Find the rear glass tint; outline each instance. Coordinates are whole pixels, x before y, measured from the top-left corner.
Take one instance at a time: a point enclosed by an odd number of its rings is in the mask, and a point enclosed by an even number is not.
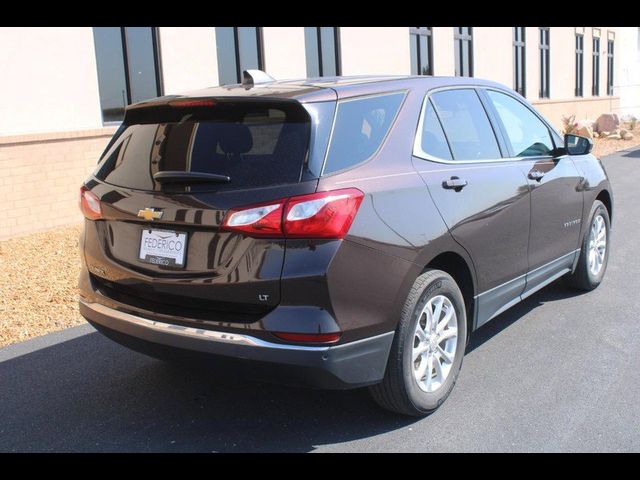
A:
[[[502,157],[492,126],[476,92],[471,89],[454,89],[434,93],[431,98],[443,127],[455,160],[477,160],[498,159]]]
[[[437,117],[431,101],[427,101],[425,115],[424,113],[423,128],[421,138],[421,147],[424,152],[434,157],[441,159],[448,160],[452,159],[451,153],[441,125]]]
[[[372,96],[351,100],[345,100],[338,103],[336,118],[323,173],[327,174],[344,169],[365,161],[375,153],[382,143],[399,109],[405,95],[404,91],[390,94]]]
[[[142,121],[125,125],[119,137],[102,159],[95,174],[98,179],[114,185],[143,190],[162,190],[168,188],[154,180],[153,174],[163,171],[187,171],[226,175],[232,179],[229,183],[190,185],[189,191],[241,189],[263,187],[300,181],[308,153],[310,132],[310,117],[299,104],[241,103],[219,103],[213,107],[192,109],[188,111],[163,115],[160,108],[157,115],[147,112]]]

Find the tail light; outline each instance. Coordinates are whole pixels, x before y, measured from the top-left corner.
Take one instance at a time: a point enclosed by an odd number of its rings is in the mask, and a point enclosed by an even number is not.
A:
[[[283,340],[287,341],[303,343],[332,343],[338,341],[341,336],[341,332],[322,334],[310,334],[294,333],[274,332],[273,334],[277,337]]]
[[[360,189],[351,188],[298,196],[230,210],[223,220],[222,229],[242,232],[249,236],[279,238],[322,238],[341,239],[347,234],[364,196]]]
[[[83,185],[80,189],[80,208],[83,214],[87,219],[95,220],[101,218],[102,214],[100,201],[96,195],[89,190]]]

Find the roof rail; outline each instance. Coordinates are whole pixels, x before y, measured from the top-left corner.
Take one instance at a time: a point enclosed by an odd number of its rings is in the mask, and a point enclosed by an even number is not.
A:
[[[261,70],[253,69],[250,70],[244,70],[242,77],[242,85],[250,88],[256,84],[269,83],[277,80]]]

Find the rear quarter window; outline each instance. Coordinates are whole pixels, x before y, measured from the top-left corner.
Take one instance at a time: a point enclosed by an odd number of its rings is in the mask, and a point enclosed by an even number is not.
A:
[[[348,168],[365,161],[369,158],[379,149],[396,117],[405,96],[405,92],[392,93],[339,101],[334,125],[323,174],[327,174]]]

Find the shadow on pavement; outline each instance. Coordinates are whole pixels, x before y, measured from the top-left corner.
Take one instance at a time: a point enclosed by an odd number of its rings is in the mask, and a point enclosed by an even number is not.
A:
[[[366,390],[344,391],[319,391],[243,382],[239,379],[213,377],[210,372],[183,368],[149,358],[124,348],[95,332],[0,363],[0,451],[280,451],[301,452],[312,451],[319,445],[338,443],[369,437],[410,425],[418,419],[397,416],[380,410],[369,397]],[[541,291],[475,332],[467,351],[472,351],[540,304],[573,294],[561,286],[555,285]]]
[[[639,158],[640,158],[640,148],[630,151],[629,151],[621,155],[622,157]]]

